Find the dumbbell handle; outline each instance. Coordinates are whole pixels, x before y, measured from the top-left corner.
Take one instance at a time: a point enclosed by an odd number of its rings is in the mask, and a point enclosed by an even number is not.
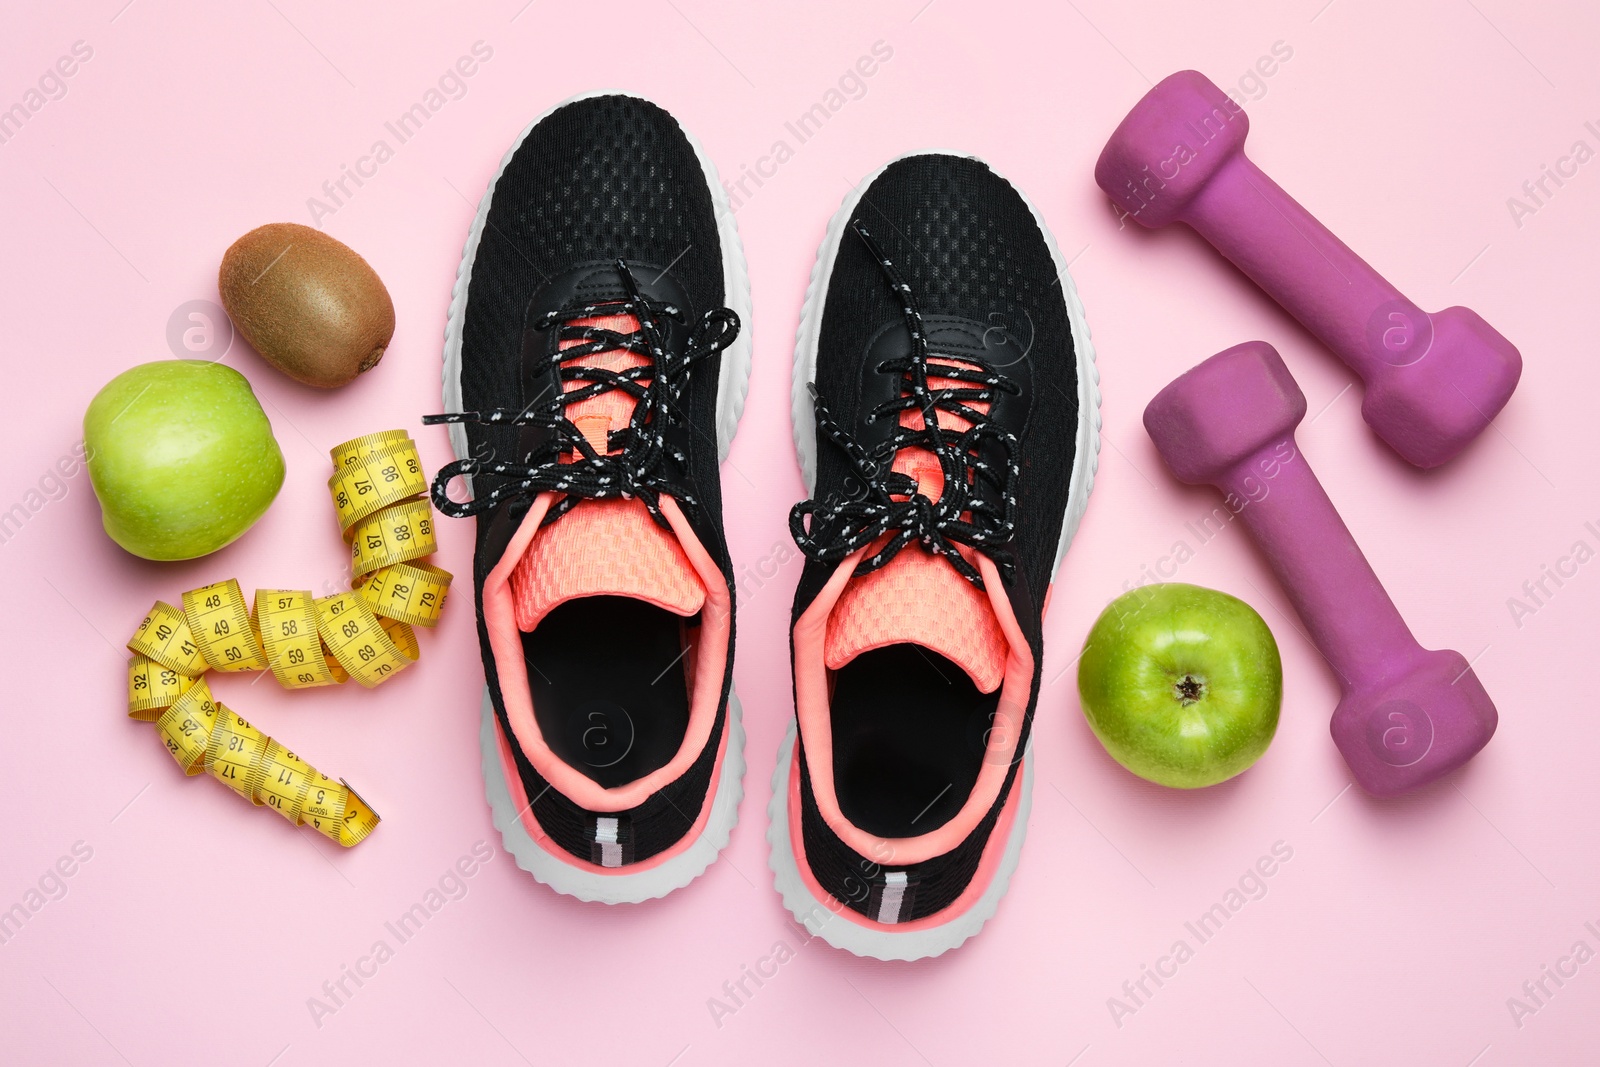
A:
[[[1274,348],[1262,342],[1249,342],[1218,353],[1171,382],[1146,406],[1144,424],[1168,468],[1183,482],[1216,485],[1257,542],[1322,654],[1340,677],[1341,698],[1329,724],[1335,743],[1362,787],[1378,795],[1393,795],[1417,788],[1462,765],[1489,742],[1498,722],[1497,710],[1467,661],[1457,651],[1422,649],[1408,628],[1296,444],[1294,432],[1306,413],[1306,399]]]
[[[1095,180],[1131,219],[1150,229],[1183,220],[1293,315],[1365,381],[1362,414],[1377,435],[1407,461],[1424,468],[1436,467],[1459,454],[1506,405],[1520,377],[1522,358],[1516,347],[1472,310],[1458,305],[1427,314],[1392,286],[1255,165],[1245,154],[1250,119],[1238,104],[1197,71],[1179,71],[1152,88],[1121,121],[1096,162]]]
[[[1317,647],[1340,677],[1342,689],[1349,690],[1357,681],[1374,682],[1383,676],[1386,667],[1402,665],[1410,660],[1407,650],[1422,650],[1290,434],[1271,443],[1217,478],[1217,486],[1224,494],[1245,502],[1238,514],[1265,555]]]
[[[1206,185],[1177,215],[1268,293],[1367,382],[1387,364],[1406,364],[1418,358],[1432,336],[1428,317],[1239,150],[1222,162]]]

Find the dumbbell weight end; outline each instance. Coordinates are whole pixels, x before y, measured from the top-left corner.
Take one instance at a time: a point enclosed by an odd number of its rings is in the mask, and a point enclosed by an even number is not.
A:
[[[1250,342],[1221,352],[1176,379],[1152,400],[1143,415],[1147,429],[1169,467],[1182,482],[1217,486],[1267,558],[1314,642],[1337,674],[1342,694],[1330,724],[1334,740],[1360,785],[1377,796],[1393,795],[1414,789],[1460,766],[1489,741],[1498,716],[1483,687],[1459,652],[1424,650],[1415,640],[1297,446],[1292,433],[1306,412],[1305,398],[1275,350],[1265,342]]]
[[[1095,168],[1096,180],[1127,216],[1152,229],[1178,220],[1191,226],[1362,377],[1367,388],[1362,413],[1377,435],[1415,466],[1433,468],[1456,456],[1502,410],[1520,379],[1521,357],[1515,346],[1469,309],[1455,306],[1434,314],[1423,312],[1323,225],[1243,153],[1250,120],[1240,105],[1197,71],[1180,71],[1159,82],[1125,117],[1104,148]]]

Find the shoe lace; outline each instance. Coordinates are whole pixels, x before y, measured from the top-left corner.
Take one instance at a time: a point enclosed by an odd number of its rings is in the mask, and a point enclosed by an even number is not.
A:
[[[1007,572],[1013,564],[996,551],[1013,538],[1016,503],[1012,487],[1018,475],[1015,435],[989,418],[987,412],[1001,393],[1019,394],[1020,386],[972,355],[944,356],[930,376],[960,384],[933,388],[929,384],[931,358],[920,305],[912,289],[861,220],[851,226],[876,261],[900,302],[911,341],[909,354],[880,362],[877,371],[902,375],[901,394],[866,414],[868,423],[893,416],[900,428],[877,447],[868,451],[832,417],[821,394],[811,385],[817,429],[844,452],[864,488],[858,495],[835,491],[826,500],[810,499],[795,506],[790,513],[790,532],[804,555],[820,563],[835,563],[892,532],[886,543],[857,564],[857,577],[881,568],[913,539],[951,564],[966,580],[983,589],[982,575],[955,547],[962,544],[986,554]],[[891,469],[896,455],[908,446],[923,449],[938,459],[944,483],[938,501],[921,493],[917,479]],[[999,445],[1006,459],[1001,469],[980,457],[980,446],[991,441]],[[969,422],[964,432],[941,426],[937,414],[941,410]],[[919,411],[922,425],[911,428],[899,423],[900,412]]]
[[[673,304],[646,299],[626,262],[618,258],[614,266],[627,294],[624,299],[573,305],[543,314],[532,326],[537,330],[558,329],[556,350],[549,356],[563,389],[568,382],[584,383],[568,391],[557,390],[552,398],[538,397],[520,410],[501,408],[424,416],[423,424],[472,423],[507,426],[544,426],[551,431],[546,442],[519,461],[470,458],[456,460],[439,469],[430,491],[435,507],[450,517],[463,517],[493,510],[506,500],[530,500],[546,490],[566,495],[547,512],[543,523],[553,523],[583,499],[638,498],[659,526],[668,527],[658,503],[663,493],[692,509],[699,506],[694,494],[668,471],[668,463],[687,471],[688,457],[665,439],[666,426],[679,419],[677,405],[693,365],[731,345],[741,328],[738,314],[726,307],[706,311],[676,352],[664,343],[663,315],[686,324],[685,313]],[[567,414],[568,406],[616,390],[635,398],[627,425],[607,433],[606,453],[597,450]],[[446,492],[449,481],[459,476],[492,475],[502,480],[466,501],[453,501]],[[616,349],[647,356],[649,361],[619,371],[583,363],[585,358]],[[607,316],[633,316],[639,327],[629,333],[597,326],[585,321]]]

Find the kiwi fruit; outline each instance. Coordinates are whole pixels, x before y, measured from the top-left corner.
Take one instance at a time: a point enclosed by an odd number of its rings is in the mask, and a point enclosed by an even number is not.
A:
[[[392,337],[396,321],[390,293],[368,263],[349,247],[313,227],[292,223],[274,223],[256,228],[235,241],[222,258],[218,281],[222,303],[238,332],[266,361],[296,381],[319,388],[337,388],[378,364]]]

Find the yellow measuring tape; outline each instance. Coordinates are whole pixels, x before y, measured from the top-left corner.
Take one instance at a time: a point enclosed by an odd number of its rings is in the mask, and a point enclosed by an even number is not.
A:
[[[347,783],[333,781],[212,698],[205,678],[196,678],[155,723],[159,736],[188,776],[205,771],[254,804],[270,806],[296,825],[308,824],[347,848],[366,838],[380,821],[378,816]]]
[[[437,625],[453,575],[419,560],[436,549],[428,487],[414,443],[402,429],[358,437],[331,450],[335,472],[328,482],[341,528],[352,550],[353,590],[320,598],[304,590],[258,589],[252,607],[233,578],[183,593],[178,607],[158,599],[129,642],[128,715],[156,724],[157,731],[187,775],[207,771],[256,805],[269,805],[297,825],[308,824],[346,847],[359,843],[379,823],[379,816],[344,782],[331,780],[212,698],[204,673],[267,670],[288,690],[338,684],[350,678],[370,689],[417,660],[420,650],[413,627]]]

